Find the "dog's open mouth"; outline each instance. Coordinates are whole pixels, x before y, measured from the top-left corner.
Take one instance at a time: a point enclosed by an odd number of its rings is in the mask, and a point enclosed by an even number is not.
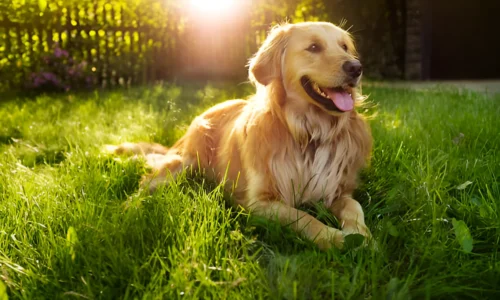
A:
[[[301,83],[304,89],[309,96],[323,107],[328,110],[332,111],[345,112],[350,111],[354,109],[354,100],[352,97],[352,88],[334,87],[329,88],[320,86],[316,83],[311,80],[307,76],[301,77]]]

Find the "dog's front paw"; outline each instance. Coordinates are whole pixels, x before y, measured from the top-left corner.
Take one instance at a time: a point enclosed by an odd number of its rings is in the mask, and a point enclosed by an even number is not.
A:
[[[318,235],[314,241],[321,250],[325,250],[325,251],[333,247],[339,248],[340,250],[343,246],[344,242],[344,236],[340,230],[331,227],[325,226],[325,227]]]
[[[151,175],[144,175],[139,185],[141,189],[146,191],[150,194],[152,194],[158,189],[167,185],[167,181],[165,177],[163,176],[156,176],[149,174]]]

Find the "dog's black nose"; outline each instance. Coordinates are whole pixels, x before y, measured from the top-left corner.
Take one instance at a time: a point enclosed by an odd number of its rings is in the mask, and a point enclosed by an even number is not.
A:
[[[362,72],[362,64],[357,60],[349,60],[351,61],[346,61],[342,66],[347,75],[353,78],[356,78],[360,76]]]

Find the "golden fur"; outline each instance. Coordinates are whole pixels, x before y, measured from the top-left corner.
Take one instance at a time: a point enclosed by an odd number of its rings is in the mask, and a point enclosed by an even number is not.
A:
[[[136,144],[126,143],[111,149],[118,153],[144,154],[154,171],[143,179],[142,184],[152,191],[184,168],[203,169],[210,178],[221,181],[227,176],[227,187],[232,189],[236,205],[240,205],[255,214],[269,218],[276,218],[284,225],[289,226],[306,237],[316,242],[319,248],[342,247],[345,235],[358,233],[370,238],[370,233],[365,225],[362,208],[352,197],[358,171],[365,165],[371,152],[372,140],[369,128],[364,120],[356,111],[338,112],[327,110],[308,96],[300,82],[300,78],[306,75],[320,85],[345,87],[360,104],[361,96],[354,85],[346,86],[346,75],[342,68],[344,62],[357,59],[354,46],[349,33],[327,22],[308,22],[291,25],[287,24],[275,27],[249,64],[249,77],[257,87],[257,94],[248,100],[232,100],[216,105],[194,119],[184,136],[169,149],[156,144]],[[323,198],[331,212],[341,221],[342,230],[329,227],[296,207],[305,203],[312,203]],[[317,54],[306,50],[312,42],[322,47]]]

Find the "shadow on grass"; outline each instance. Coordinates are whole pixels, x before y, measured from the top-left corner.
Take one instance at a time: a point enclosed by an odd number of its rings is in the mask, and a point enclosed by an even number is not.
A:
[[[58,165],[66,159],[66,154],[65,156],[66,150],[64,149],[45,149],[41,151],[36,153],[28,153],[20,154],[19,157],[23,165],[30,167],[43,164],[48,165]]]
[[[16,140],[22,138],[22,133],[16,128],[11,128],[4,132],[0,132],[0,145],[9,145],[14,143],[15,141]]]

